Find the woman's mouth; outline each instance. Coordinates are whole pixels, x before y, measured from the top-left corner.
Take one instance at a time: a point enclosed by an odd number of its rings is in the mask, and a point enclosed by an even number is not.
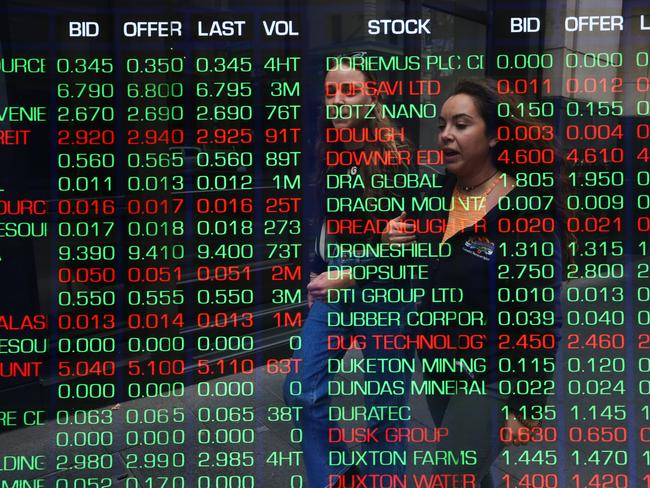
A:
[[[443,153],[445,162],[453,162],[457,160],[460,156],[460,153],[457,151],[449,149],[443,149]]]

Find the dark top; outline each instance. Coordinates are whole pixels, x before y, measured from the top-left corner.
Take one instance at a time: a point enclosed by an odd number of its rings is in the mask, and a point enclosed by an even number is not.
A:
[[[416,327],[419,334],[450,334],[452,343],[461,348],[466,347],[468,335],[479,334],[483,341],[481,350],[420,350],[421,357],[433,359],[442,356],[455,359],[486,358],[486,371],[447,374],[455,378],[484,380],[488,383],[505,380],[511,381],[508,406],[517,410],[523,405],[544,404],[553,373],[558,329],[562,319],[560,310],[561,258],[558,223],[552,201],[532,189],[516,187],[506,195],[509,199],[491,209],[479,225],[468,227],[444,242],[449,245],[450,256],[437,259],[430,263],[429,280],[421,284],[427,291],[419,311],[449,312],[445,315],[446,325]],[[448,175],[440,194],[449,209],[456,177]],[[440,243],[444,233],[419,235],[418,240],[427,239]],[[448,209],[422,217],[447,219]],[[542,201],[541,209],[526,211],[526,197],[532,206]],[[442,292],[440,288],[453,288],[455,292]]]

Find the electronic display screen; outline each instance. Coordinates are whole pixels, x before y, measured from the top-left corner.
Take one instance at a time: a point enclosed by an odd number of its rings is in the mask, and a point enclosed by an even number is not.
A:
[[[551,0],[524,2],[493,0],[263,0],[54,2],[0,1],[0,444],[0,488],[421,488],[650,488],[650,152],[650,3],[640,0]]]

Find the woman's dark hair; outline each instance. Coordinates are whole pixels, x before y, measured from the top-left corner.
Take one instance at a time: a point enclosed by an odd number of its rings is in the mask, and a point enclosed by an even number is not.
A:
[[[490,79],[477,79],[475,80],[467,79],[459,81],[450,96],[464,94],[472,97],[475,105],[479,113],[486,123],[488,136],[496,136],[497,126],[497,107],[498,103],[496,90],[491,85]]]

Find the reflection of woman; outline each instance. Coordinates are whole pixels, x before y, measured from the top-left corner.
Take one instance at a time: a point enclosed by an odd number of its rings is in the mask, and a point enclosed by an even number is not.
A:
[[[294,353],[299,368],[287,377],[284,394],[287,405],[303,407],[296,419],[303,432],[303,456],[309,487],[320,488],[340,485],[355,486],[362,471],[365,475],[398,475],[405,470],[400,458],[406,450],[405,442],[385,438],[388,427],[403,427],[409,418],[407,405],[410,373],[387,367],[386,359],[400,360],[409,356],[404,350],[384,347],[379,337],[400,334],[404,307],[401,303],[387,303],[377,291],[385,287],[409,291],[407,278],[390,279],[390,271],[400,264],[368,257],[369,249],[376,249],[387,222],[396,211],[381,213],[369,205],[363,210],[340,209],[335,202],[341,200],[370,203],[388,197],[411,204],[405,196],[386,189],[390,184],[372,185],[372,176],[388,182],[398,173],[404,172],[402,164],[381,164],[387,154],[407,154],[403,133],[383,117],[379,100],[373,90],[375,81],[371,74],[351,68],[344,58],[340,58],[337,68],[328,71],[325,81],[326,95],[326,136],[323,155],[324,167],[322,182],[328,202],[325,221],[319,240],[320,256],[315,259],[308,288],[310,312],[303,326],[301,348]],[[334,376],[346,352],[350,347],[363,350],[365,367],[355,369],[365,373],[363,382],[355,374],[350,382],[337,381]],[[357,429],[356,441],[361,442],[370,455],[358,462],[351,457],[343,440],[350,440],[352,428],[338,426],[337,419],[350,420],[351,415],[369,426],[364,435]],[[333,395],[352,395],[354,401],[363,396],[366,408],[330,407]],[[357,159],[371,162],[359,165],[331,164],[343,160]],[[350,246],[355,245],[353,252],[339,253],[330,251]],[[352,231],[351,221],[367,230],[359,233]]]
[[[559,297],[560,270],[552,172],[547,179],[526,177],[527,171],[540,166],[524,162],[526,150],[533,159],[540,150],[553,151],[552,128],[527,119],[513,117],[500,120],[506,131],[531,134],[533,141],[515,142],[520,156],[515,164],[515,153],[497,140],[497,96],[490,83],[483,81],[460,82],[441,108],[439,143],[444,155],[448,175],[439,196],[444,203],[439,217],[446,222],[444,234],[430,237],[447,245],[451,255],[430,264],[428,286],[432,291],[420,309],[422,324],[419,334],[449,334],[449,348],[442,352],[423,348],[419,350],[424,370],[424,380],[445,388],[427,396],[428,407],[437,426],[448,429],[449,434],[437,446],[437,450],[456,453],[460,460],[436,466],[439,472],[472,477],[484,487],[493,486],[487,472],[504,444],[525,444],[529,428],[536,427],[543,416],[546,394],[553,391],[551,376],[554,369],[555,333],[561,316],[556,308]],[[417,239],[411,228],[395,225],[387,235],[390,242],[409,242]],[[424,317],[433,312],[444,317],[444,327],[428,328]],[[440,358],[445,366],[424,368]],[[440,299],[439,289],[449,290],[444,301]]]

